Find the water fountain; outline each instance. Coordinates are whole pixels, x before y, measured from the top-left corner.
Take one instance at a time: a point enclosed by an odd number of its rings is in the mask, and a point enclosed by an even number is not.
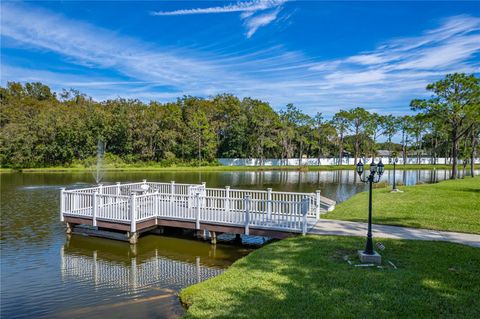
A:
[[[103,166],[105,150],[105,145],[103,141],[98,140],[97,145],[97,156],[96,165],[92,172],[92,174],[95,180],[96,184],[100,183],[104,176],[104,171]]]

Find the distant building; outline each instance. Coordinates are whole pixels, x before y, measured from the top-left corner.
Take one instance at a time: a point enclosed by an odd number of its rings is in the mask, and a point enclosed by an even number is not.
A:
[[[377,156],[382,157],[390,157],[392,152],[388,150],[378,150],[377,152]]]

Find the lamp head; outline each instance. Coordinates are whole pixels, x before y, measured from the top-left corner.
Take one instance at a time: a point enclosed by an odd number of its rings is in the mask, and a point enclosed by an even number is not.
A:
[[[361,176],[363,174],[364,170],[364,165],[360,159],[356,166],[356,172],[359,173],[357,174]]]
[[[377,173],[380,177],[384,172],[384,165],[381,160],[380,161],[377,166]]]
[[[371,174],[375,174],[375,173],[377,170],[377,165],[375,163],[373,158],[372,157],[372,161],[370,165],[370,172]]]

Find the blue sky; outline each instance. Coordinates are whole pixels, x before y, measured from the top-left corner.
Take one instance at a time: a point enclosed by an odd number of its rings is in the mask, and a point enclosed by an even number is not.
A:
[[[54,89],[75,88],[99,100],[120,97],[144,100],[171,101],[186,94],[205,97],[221,93],[232,93],[242,97],[248,96],[268,101],[277,110],[291,102],[309,114],[322,112],[328,117],[340,109],[360,106],[384,114],[408,114],[410,99],[429,96],[424,88],[429,83],[451,72],[480,73],[480,5],[478,1],[456,2],[420,2],[326,1],[247,0],[243,1],[177,1],[115,2],[39,1],[33,2],[1,1],[1,85],[9,81],[41,81]]]

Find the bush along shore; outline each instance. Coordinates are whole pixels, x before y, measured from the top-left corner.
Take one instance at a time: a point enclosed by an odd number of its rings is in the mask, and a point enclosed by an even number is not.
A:
[[[109,164],[102,167],[102,170],[109,171],[213,171],[268,171],[320,171],[343,170],[354,170],[356,166],[350,165],[332,165],[310,166],[224,166],[216,164],[209,164],[204,163],[200,165],[189,164],[161,165],[153,163],[140,163],[136,164]],[[19,167],[13,168],[0,168],[0,172],[88,172],[97,168],[93,166],[75,165],[69,166],[38,167],[28,168]],[[397,165],[396,170],[418,170],[441,169],[448,169],[452,168],[448,165],[414,164],[409,164],[405,165]],[[394,165],[385,165],[385,170],[392,170]],[[476,164],[475,169],[480,167]]]

